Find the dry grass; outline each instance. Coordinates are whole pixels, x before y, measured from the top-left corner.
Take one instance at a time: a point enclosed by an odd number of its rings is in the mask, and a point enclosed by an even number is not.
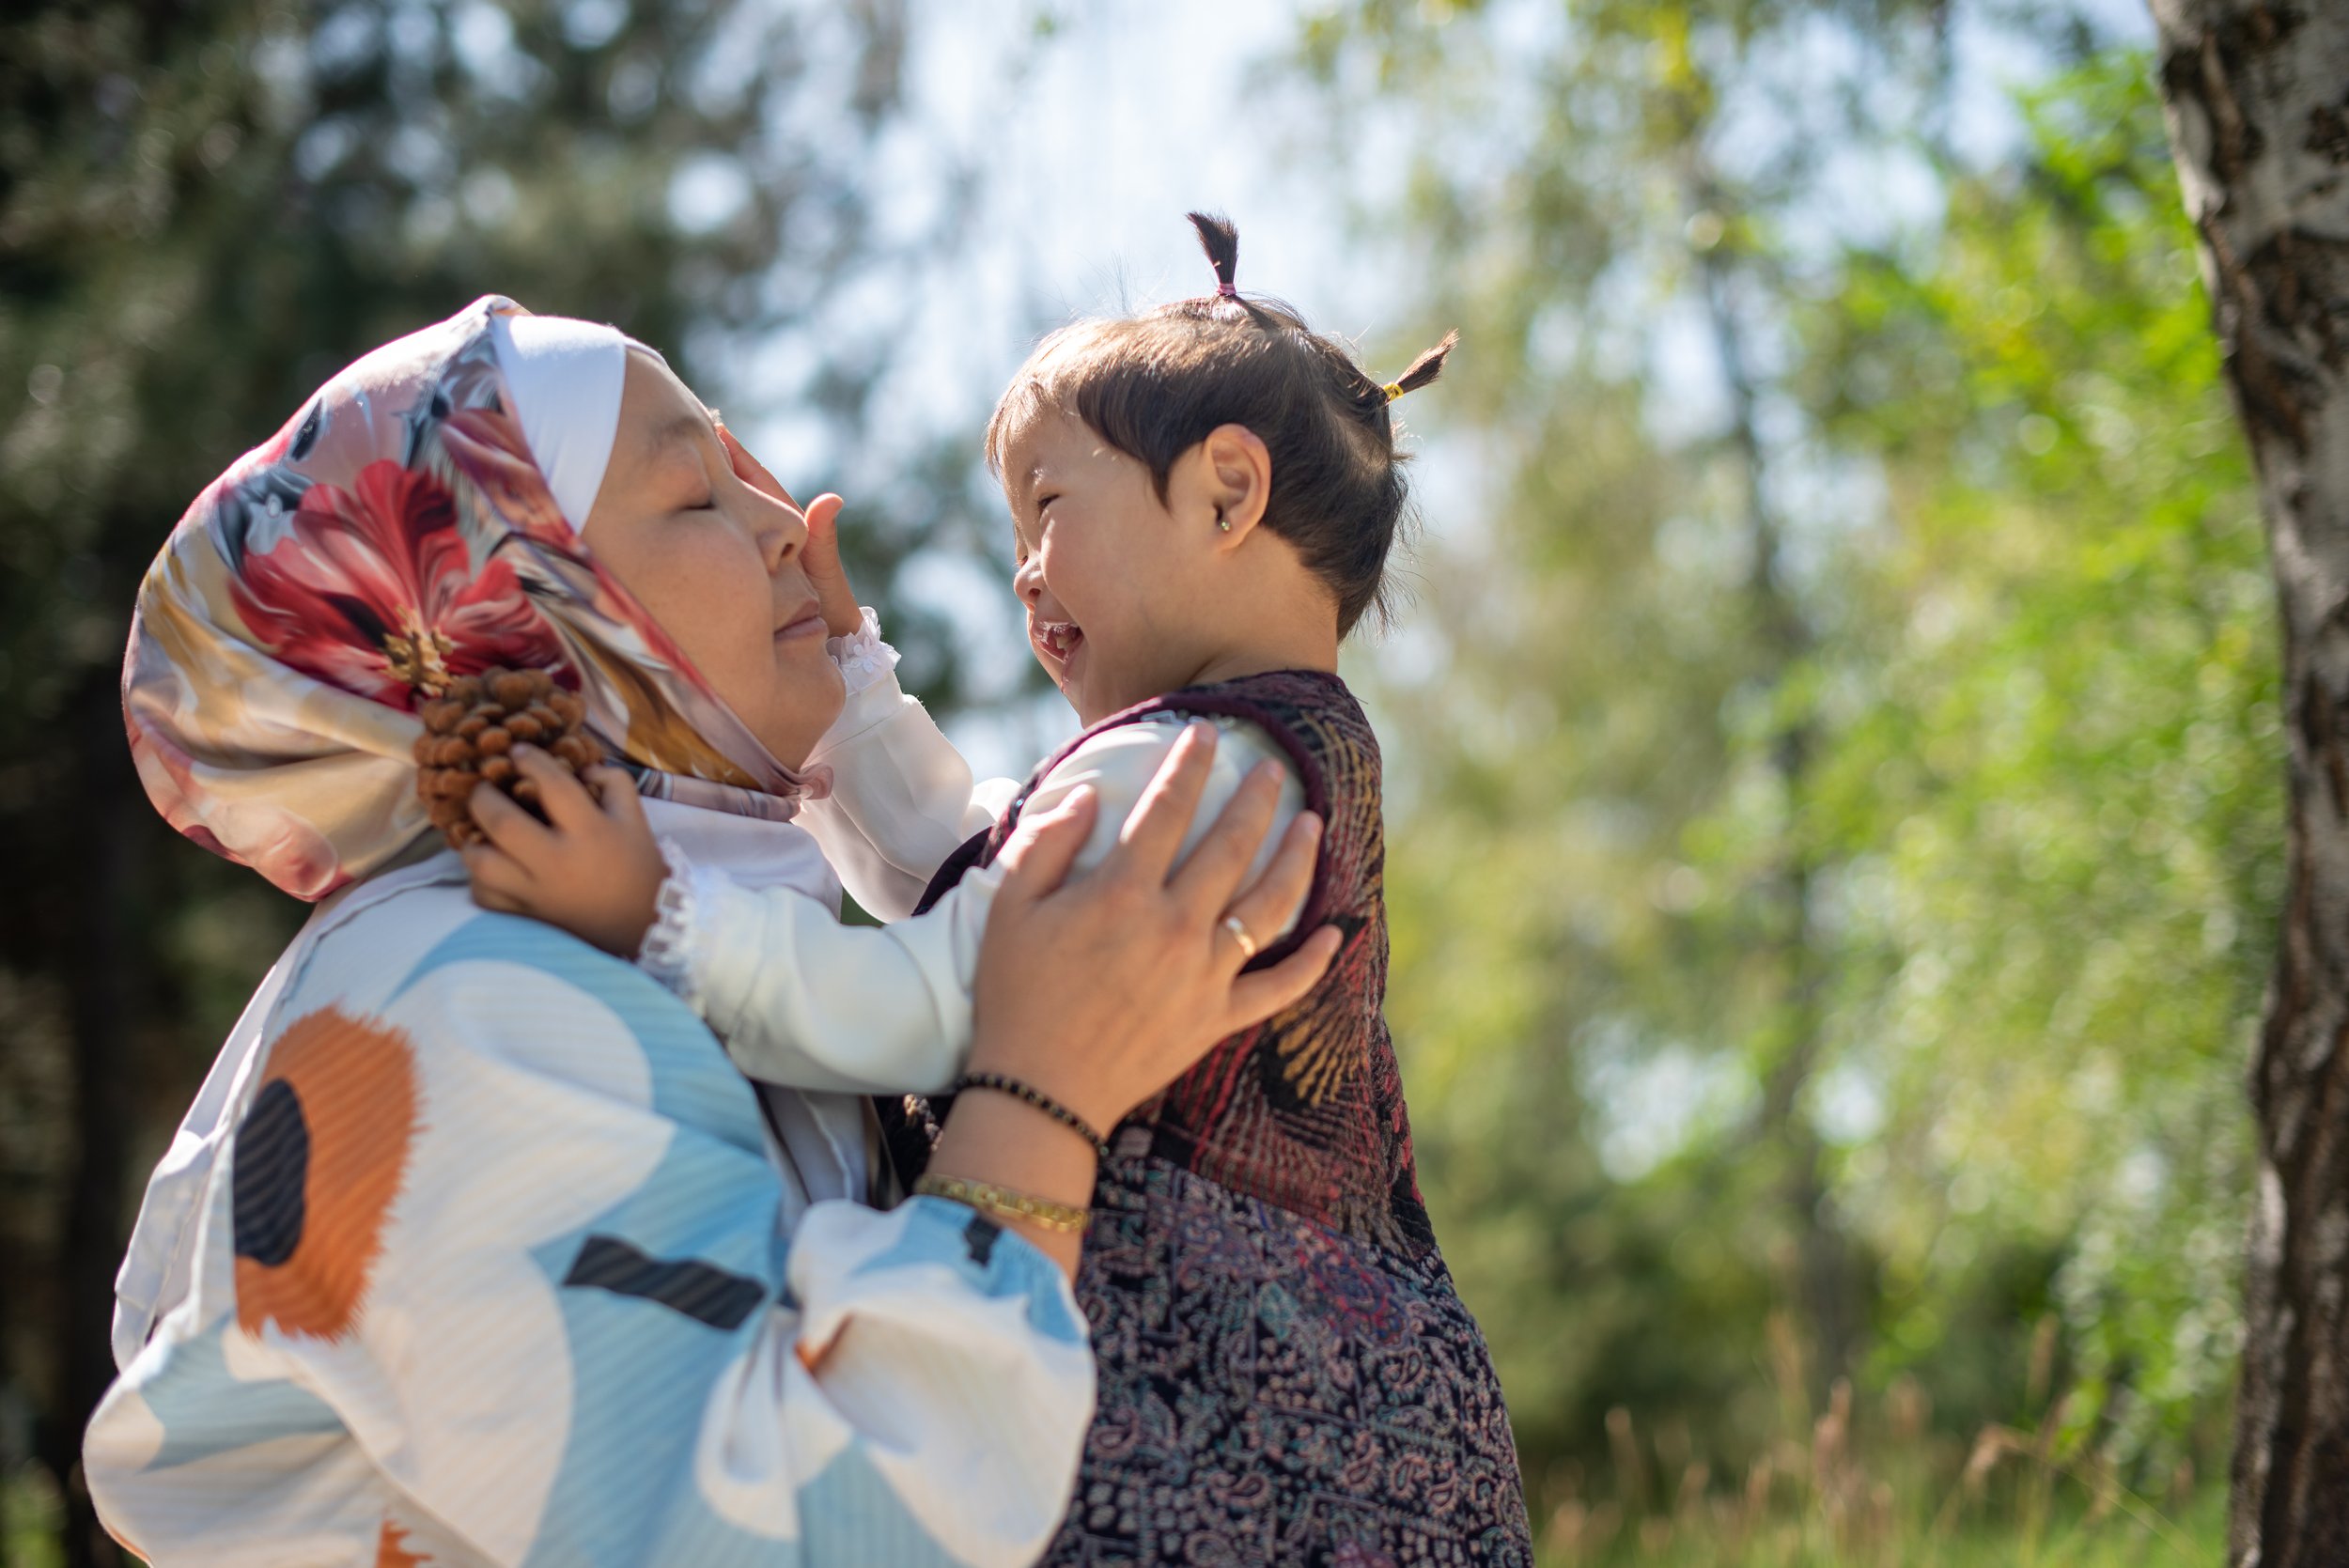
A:
[[[1782,1325],[1773,1325],[1776,1368],[1787,1430],[1740,1475],[1719,1476],[1697,1456],[1687,1430],[1667,1425],[1649,1433],[1621,1407],[1607,1417],[1610,1462],[1591,1487],[1571,1468],[1553,1478],[1536,1537],[1544,1568],[1611,1568],[1618,1564],[1692,1568],[2149,1568],[2223,1561],[2225,1494],[2182,1465],[2155,1498],[2131,1488],[2098,1452],[2073,1414],[2070,1395],[2043,1399],[2052,1325],[2032,1359],[2032,1401],[2046,1409],[2035,1427],[1986,1426],[1967,1446],[1931,1429],[1929,1400],[1915,1380],[1897,1379],[1874,1410],[1859,1411],[1848,1381],[1836,1383],[1822,1411],[1804,1398],[1799,1348]]]

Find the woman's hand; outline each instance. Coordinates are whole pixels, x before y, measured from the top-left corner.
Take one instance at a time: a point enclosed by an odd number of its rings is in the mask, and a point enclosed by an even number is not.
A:
[[[973,1070],[1004,1072],[1050,1095],[1104,1132],[1196,1062],[1220,1039],[1301,1000],[1321,978],[1340,946],[1337,929],[1324,926],[1280,964],[1244,975],[1241,945],[1221,924],[1228,913],[1252,931],[1273,931],[1309,890],[1322,825],[1311,813],[1295,819],[1265,873],[1244,891],[1239,887],[1278,807],[1279,767],[1269,764],[1252,773],[1189,856],[1174,863],[1206,782],[1216,731],[1199,723],[1178,741],[1108,858],[1075,882],[1060,885],[1085,843],[1096,807],[1090,789],[1077,789],[1057,810],[1024,823],[1004,855],[1010,867],[990,911],[974,987]],[[1087,1203],[1094,1185],[1094,1156],[1082,1141],[1008,1095],[969,1093],[957,1098],[930,1169],[1072,1205]],[[1073,1276],[1081,1238],[1015,1220],[1011,1223]]]
[[[718,429],[738,477],[749,486],[802,512],[808,535],[801,559],[803,568],[817,593],[829,635],[838,637],[853,634],[862,624],[862,607],[840,561],[836,520],[845,505],[841,497],[828,492],[816,497],[802,509],[766,467],[721,423]]]
[[[1322,824],[1310,812],[1296,818],[1264,875],[1243,892],[1241,884],[1277,809],[1281,770],[1268,761],[1250,774],[1216,823],[1178,866],[1175,862],[1208,776],[1217,733],[1205,723],[1193,725],[1177,743],[1123,831],[1120,844],[1088,875],[1061,886],[1086,836],[1083,827],[1054,813],[1023,829],[1004,853],[1009,870],[990,911],[974,986],[973,1069],[1007,1072],[1057,1097],[1098,1127],[1110,1126],[1195,1063],[1215,1042],[1301,999],[1320,978],[1338,944],[1334,927],[1319,931],[1280,966],[1242,975],[1247,955],[1222,923],[1228,913],[1250,931],[1274,931],[1309,891]]]
[[[659,892],[668,871],[630,774],[615,766],[590,768],[585,776],[598,791],[594,797],[562,763],[535,747],[521,745],[511,752],[521,772],[537,784],[544,823],[490,784],[478,785],[467,803],[489,841],[461,850],[477,905],[496,911],[526,915],[558,926],[621,958],[633,959],[656,916]]]

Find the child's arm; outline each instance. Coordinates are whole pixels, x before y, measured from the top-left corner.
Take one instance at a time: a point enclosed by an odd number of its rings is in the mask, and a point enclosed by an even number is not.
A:
[[[477,904],[542,920],[645,968],[702,1013],[746,1074],[793,1088],[854,1093],[929,1092],[942,1088],[961,1066],[970,1035],[969,992],[988,906],[980,900],[958,920],[924,922],[891,929],[842,926],[827,904],[786,887],[751,893],[716,870],[672,863],[650,828],[627,773],[614,767],[588,771],[600,803],[558,762],[531,746],[514,749],[518,768],[538,784],[543,823],[490,786],[482,786],[469,804],[489,839],[463,851]]]
[[[1016,780],[974,782],[971,768],[917,700],[904,693],[894,675],[895,651],[880,639],[873,613],[867,608],[857,631],[829,644],[848,688],[847,705],[808,762],[832,775],[830,795],[805,803],[800,818],[860,907],[886,922],[910,916],[938,867],[970,837],[989,828],[1017,790]]]
[[[683,886],[692,907],[678,947],[679,989],[705,1016],[746,1075],[786,1083],[813,1059],[858,1067],[868,1080],[918,1067],[933,1082],[886,1082],[880,1092],[942,1087],[964,1069],[971,1034],[971,987],[989,910],[1004,874],[1000,864],[973,870],[926,912],[880,929],[836,926],[810,900],[780,891],[748,891],[708,868],[696,868]],[[1094,737],[1047,775],[1023,808],[1023,815],[1049,813],[1081,788],[1098,798],[1094,830],[1076,862],[1077,874],[1099,862],[1116,844],[1184,727],[1170,722],[1129,725]],[[1303,810],[1303,790],[1283,753],[1251,725],[1216,724],[1220,737],[1205,792],[1182,844],[1186,856],[1255,768],[1278,774],[1274,821],[1252,866],[1252,879],[1264,873]],[[1304,899],[1272,930],[1250,933],[1264,947],[1295,930]]]
[[[971,1038],[971,988],[987,918],[1003,874],[994,866],[972,873],[926,914],[885,928],[844,927],[817,901],[786,889],[745,890],[711,867],[669,869],[621,771],[596,772],[605,801],[600,807],[553,761],[518,747],[518,763],[537,781],[550,820],[543,825],[492,789],[477,792],[473,809],[491,842],[465,851],[476,900],[486,907],[544,919],[623,956],[636,957],[703,1014],[746,1075],[793,1087],[868,1093],[930,1092],[944,1087],[962,1069]],[[1081,747],[1043,780],[1026,809],[1046,812],[1081,787],[1099,797],[1096,829],[1077,865],[1096,864],[1116,842],[1182,728],[1174,724],[1143,724],[1105,733]],[[1250,726],[1231,724],[1217,751],[1202,801],[1184,842],[1185,854],[1255,768],[1280,774],[1274,824],[1252,867],[1260,876],[1302,811],[1302,788],[1277,751]],[[1251,933],[1262,946],[1293,929],[1302,902],[1276,930]]]

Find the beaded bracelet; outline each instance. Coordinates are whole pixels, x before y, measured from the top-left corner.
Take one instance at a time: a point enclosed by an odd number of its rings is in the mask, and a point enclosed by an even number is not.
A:
[[[957,1094],[970,1089],[987,1090],[1011,1095],[1076,1132],[1093,1146],[1098,1159],[1106,1164],[1112,1155],[1108,1144],[1092,1125],[1066,1106],[1021,1080],[1005,1074],[991,1072],[968,1073],[956,1079],[947,1093]]]
[[[991,1184],[971,1181],[948,1175],[924,1174],[913,1183],[913,1193],[960,1203],[1002,1217],[1027,1220],[1050,1232],[1081,1233],[1089,1221],[1090,1209],[1055,1203]]]

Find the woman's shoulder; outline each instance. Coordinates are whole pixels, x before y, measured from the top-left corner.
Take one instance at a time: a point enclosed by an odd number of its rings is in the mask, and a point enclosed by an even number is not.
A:
[[[470,963],[497,965],[564,983],[600,988],[617,973],[634,969],[560,929],[534,920],[489,911],[474,903],[461,871],[430,864],[387,877],[383,886],[360,885],[342,908],[321,910],[295,983],[298,990],[374,991],[388,982],[397,992],[446,966]]]
[[[391,1038],[425,1075],[506,1075],[518,1087],[577,1088],[726,1125],[728,1131],[755,1143],[755,1107],[716,1040],[692,1010],[639,969],[549,924],[478,908],[462,881],[428,877],[375,892],[320,929],[292,977],[271,1031],[274,1053],[296,1034]]]

